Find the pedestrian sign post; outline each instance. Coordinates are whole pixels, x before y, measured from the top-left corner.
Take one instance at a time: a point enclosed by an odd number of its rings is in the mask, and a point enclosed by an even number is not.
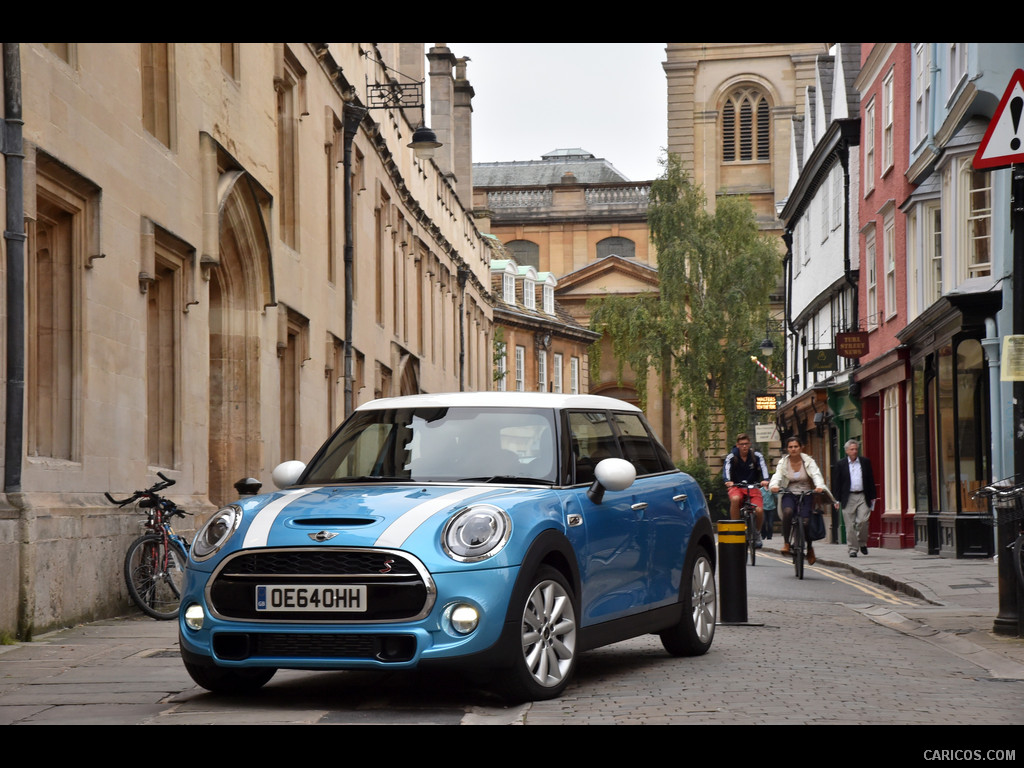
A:
[[[1012,76],[1008,86],[991,120],[973,161],[974,169],[991,169],[1007,167],[1016,163],[1024,163],[1024,70],[1018,68]]]

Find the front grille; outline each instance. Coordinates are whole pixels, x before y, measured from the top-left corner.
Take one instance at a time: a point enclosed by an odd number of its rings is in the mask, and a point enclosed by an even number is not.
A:
[[[410,660],[415,656],[416,646],[415,636],[409,635],[333,634],[322,633],[215,633],[213,641],[214,654],[221,659],[239,661],[251,658],[279,658],[283,657],[295,659],[325,658],[340,659],[374,659],[387,662],[402,662]]]
[[[255,621],[336,623],[410,621],[426,616],[433,604],[434,586],[425,568],[407,555],[390,550],[323,548],[282,549],[242,552],[222,563],[209,582],[207,593],[213,614],[228,619]],[[303,586],[311,583],[343,588],[358,586],[366,587],[366,610],[359,612],[320,612],[299,609],[269,612],[256,610],[256,588],[261,585],[271,587]]]
[[[335,576],[358,575],[388,575],[415,576],[418,572],[407,558],[390,551],[376,550],[353,550],[320,548],[313,550],[271,550],[243,553],[227,561],[222,567],[220,573],[231,575],[331,575]]]

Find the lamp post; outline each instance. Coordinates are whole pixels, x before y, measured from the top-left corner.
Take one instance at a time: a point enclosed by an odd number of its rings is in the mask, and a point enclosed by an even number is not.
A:
[[[394,80],[381,84],[370,84],[367,80],[367,109],[417,109],[422,111],[425,106],[423,94],[424,81],[400,82]],[[422,122],[422,117],[413,133],[412,140],[407,146],[413,149],[417,159],[424,160],[432,158],[436,149],[442,146],[434,132]],[[377,62],[385,69],[389,70],[406,79],[411,78],[381,62]]]

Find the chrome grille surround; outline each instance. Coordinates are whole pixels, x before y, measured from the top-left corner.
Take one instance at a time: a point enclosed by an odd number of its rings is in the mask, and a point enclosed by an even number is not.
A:
[[[226,557],[207,579],[205,590],[207,605],[214,616],[223,620],[281,624],[385,624],[416,621],[428,616],[437,598],[436,586],[426,567],[410,553],[390,549],[351,547],[288,547],[241,550]],[[255,598],[251,597],[249,604],[252,608],[239,611],[232,603],[238,603],[238,599],[225,599],[225,588],[229,581],[236,591],[253,590],[257,584],[289,584],[300,580],[335,581],[341,586],[352,584],[365,584],[371,592],[388,595],[384,590],[422,593],[422,598],[415,599],[416,606],[400,616],[375,618],[372,611],[361,614],[338,613],[328,615],[312,612],[303,615],[275,616],[255,616]]]

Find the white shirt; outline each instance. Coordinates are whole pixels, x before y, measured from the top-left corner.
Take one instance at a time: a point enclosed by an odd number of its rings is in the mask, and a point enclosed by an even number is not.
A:
[[[850,484],[850,489],[851,493],[863,493],[864,489],[862,471],[859,459],[857,460],[849,460]]]

